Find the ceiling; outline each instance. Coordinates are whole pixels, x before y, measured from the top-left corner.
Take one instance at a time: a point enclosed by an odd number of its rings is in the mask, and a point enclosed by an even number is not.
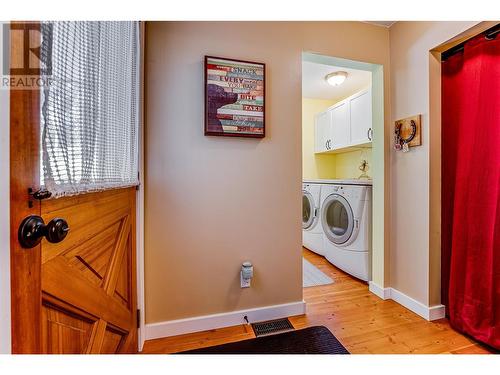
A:
[[[364,22],[372,24],[389,28],[390,27],[395,23],[398,21],[362,21]]]
[[[367,87],[371,84],[371,72],[328,65],[326,65],[303,61],[302,64],[302,97],[306,98],[323,99],[327,99],[339,101]],[[327,83],[325,79],[326,75],[336,71],[346,71],[348,74],[347,79],[339,86],[332,86]]]

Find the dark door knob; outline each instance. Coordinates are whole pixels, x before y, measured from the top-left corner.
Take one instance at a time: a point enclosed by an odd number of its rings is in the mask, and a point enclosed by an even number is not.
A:
[[[69,229],[68,223],[64,219],[60,218],[54,218],[47,224],[45,236],[48,241],[52,243],[57,243],[62,241],[67,236]]]
[[[67,235],[70,228],[65,220],[60,218],[53,218],[46,226],[41,216],[32,215],[25,218],[21,224],[18,231],[18,238],[19,242],[23,248],[32,248],[39,244],[44,236],[50,243],[57,243],[62,241]]]

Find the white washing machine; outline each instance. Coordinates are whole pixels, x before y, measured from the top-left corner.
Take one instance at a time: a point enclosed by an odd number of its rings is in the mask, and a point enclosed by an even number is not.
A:
[[[303,246],[312,251],[321,255],[324,255],[323,247],[324,243],[323,236],[323,232],[319,217],[320,213],[321,191],[322,185],[318,183],[312,183],[304,182],[302,192],[302,217],[303,239]]]
[[[324,255],[329,262],[348,273],[362,280],[367,281],[371,280],[372,225],[371,220],[372,187],[365,183],[354,185],[355,181],[348,184],[324,184],[321,188],[321,210],[320,219],[324,235],[323,242]]]

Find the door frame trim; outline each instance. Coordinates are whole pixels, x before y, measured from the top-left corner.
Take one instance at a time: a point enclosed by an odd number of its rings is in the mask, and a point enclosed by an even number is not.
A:
[[[8,208],[1,212],[0,217],[0,354],[11,354],[11,316],[10,303],[11,299],[10,264],[10,179],[3,177],[0,181],[0,206]],[[0,128],[2,131],[0,134],[0,176],[10,176],[10,149],[9,145],[10,129],[10,92],[7,90],[0,90]],[[4,25],[9,25],[11,22],[0,22],[0,53],[4,52],[3,37]],[[1,57],[3,62],[3,54]]]
[[[140,49],[141,53],[140,60],[140,114],[139,151],[139,161],[138,165],[139,173],[139,184],[136,197],[136,257],[137,275],[136,279],[137,297],[137,307],[140,311],[138,334],[138,351],[141,352],[146,339],[145,318],[145,289],[144,254],[144,211],[144,179],[145,171],[144,148],[144,138],[145,112],[144,108],[145,98],[145,77],[146,73],[145,64],[145,53],[146,45],[145,41],[146,25],[146,21],[140,21]]]

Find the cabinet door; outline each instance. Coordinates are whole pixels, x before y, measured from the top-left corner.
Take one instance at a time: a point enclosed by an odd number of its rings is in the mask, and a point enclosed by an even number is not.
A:
[[[331,136],[332,141],[330,143],[333,149],[343,147],[349,144],[349,138],[350,134],[349,129],[349,110],[348,112],[349,102],[344,102],[335,107],[330,110],[331,114],[330,130],[329,132]]]
[[[357,95],[350,100],[350,109],[351,137],[350,144],[358,144],[371,142],[372,136],[372,115],[371,90],[367,90]]]
[[[329,124],[329,112],[321,112],[316,115],[315,122],[315,153],[327,151],[327,136]]]

